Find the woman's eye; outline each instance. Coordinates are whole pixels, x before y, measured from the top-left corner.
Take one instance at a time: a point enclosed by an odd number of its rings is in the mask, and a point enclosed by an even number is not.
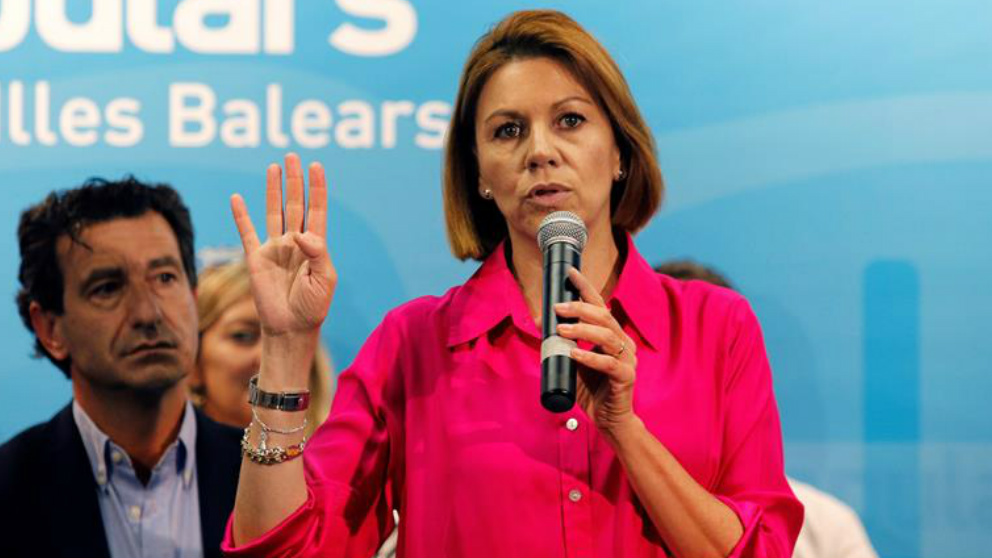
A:
[[[494,137],[499,138],[515,138],[519,136],[521,132],[521,126],[515,122],[508,122],[497,127],[494,134]]]
[[[253,345],[259,340],[259,333],[255,331],[245,330],[238,330],[240,331],[235,331],[230,334],[230,338],[236,343],[242,345]]]
[[[560,122],[563,127],[568,128],[573,128],[577,127],[585,121],[585,119],[582,115],[575,113],[569,113],[564,115],[560,118]]]

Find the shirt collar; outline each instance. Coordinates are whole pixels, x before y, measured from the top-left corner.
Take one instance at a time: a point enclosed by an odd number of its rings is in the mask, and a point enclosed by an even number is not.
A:
[[[502,241],[486,259],[483,264],[464,285],[455,290],[447,315],[447,346],[452,347],[476,339],[498,325],[509,316],[517,328],[533,337],[540,339],[540,335],[527,307],[523,294],[507,264],[506,241]]]
[[[73,416],[81,437],[92,468],[94,478],[100,488],[105,490],[114,466],[112,456],[115,451],[125,455],[123,450],[116,444],[96,425],[77,401],[73,399],[72,408]],[[196,420],[192,404],[188,400],[185,405],[182,421],[177,438],[163,454],[163,459],[171,455],[175,455],[177,473],[182,476],[184,487],[188,488],[191,484],[195,460]]]
[[[448,315],[447,347],[451,347],[476,339],[498,325],[509,316],[521,331],[539,339],[541,335],[529,313],[521,290],[507,264],[505,242],[498,245],[472,277],[454,293]],[[629,233],[624,233],[626,257],[611,299],[608,303],[612,307],[615,301],[643,339],[656,349],[661,346],[667,319],[664,309],[666,297],[657,275],[636,249]]]
[[[661,348],[668,322],[668,314],[666,310],[666,296],[658,275],[637,250],[629,233],[625,233],[626,249],[626,258],[609,303],[611,307],[617,303],[642,338],[656,350]]]

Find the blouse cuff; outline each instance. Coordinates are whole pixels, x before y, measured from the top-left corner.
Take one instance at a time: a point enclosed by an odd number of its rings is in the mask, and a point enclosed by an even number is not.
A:
[[[717,498],[731,509],[738,517],[743,527],[743,533],[736,545],[728,556],[728,558],[741,558],[747,555],[745,553],[751,545],[751,540],[756,535],[762,514],[762,510],[760,506],[751,502],[744,501],[738,502],[720,495],[716,495]]]
[[[261,557],[295,556],[300,553],[293,550],[302,546],[305,540],[313,540],[318,522],[312,512],[315,506],[315,495],[308,485],[307,490],[307,499],[301,506],[281,522],[265,533],[248,543],[240,546],[235,546],[233,536],[234,512],[229,518],[222,543],[221,549],[225,556],[249,558],[254,556]]]

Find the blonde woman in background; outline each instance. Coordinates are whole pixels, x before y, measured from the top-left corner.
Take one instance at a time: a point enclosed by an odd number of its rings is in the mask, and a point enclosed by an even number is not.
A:
[[[248,381],[258,371],[261,352],[261,328],[257,310],[252,299],[246,264],[241,260],[209,266],[200,274],[197,292],[197,307],[199,318],[200,345],[196,369],[189,382],[193,400],[212,420],[242,428],[252,420],[251,408],[248,402]],[[334,391],[333,374],[329,353],[323,344],[318,344],[310,375],[311,399],[307,414],[307,432],[308,438],[328,415]],[[397,534],[395,530],[376,553],[375,558],[390,558],[395,556]]]
[[[261,328],[257,311],[251,296],[247,268],[242,260],[208,267],[201,273],[197,290],[200,342],[197,365],[189,380],[193,401],[213,420],[241,428],[245,427],[252,420],[251,409],[248,403],[248,380],[258,372],[261,353]],[[307,413],[307,436],[328,416],[333,392],[333,374],[328,350],[320,343],[310,371],[311,401]]]

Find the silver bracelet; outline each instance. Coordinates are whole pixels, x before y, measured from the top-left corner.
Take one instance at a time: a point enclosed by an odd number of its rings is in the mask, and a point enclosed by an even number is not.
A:
[[[298,392],[284,392],[274,393],[264,391],[258,388],[258,381],[259,375],[255,374],[249,381],[249,397],[248,402],[253,407],[257,406],[276,410],[293,412],[306,410],[309,406],[310,398],[310,392],[306,390]]]
[[[256,407],[252,407],[251,409],[254,422],[256,422],[261,428],[263,433],[274,433],[286,435],[294,434],[302,431],[306,428],[308,421],[305,415],[301,425],[292,428],[286,429],[273,428],[264,423],[258,415]]]

